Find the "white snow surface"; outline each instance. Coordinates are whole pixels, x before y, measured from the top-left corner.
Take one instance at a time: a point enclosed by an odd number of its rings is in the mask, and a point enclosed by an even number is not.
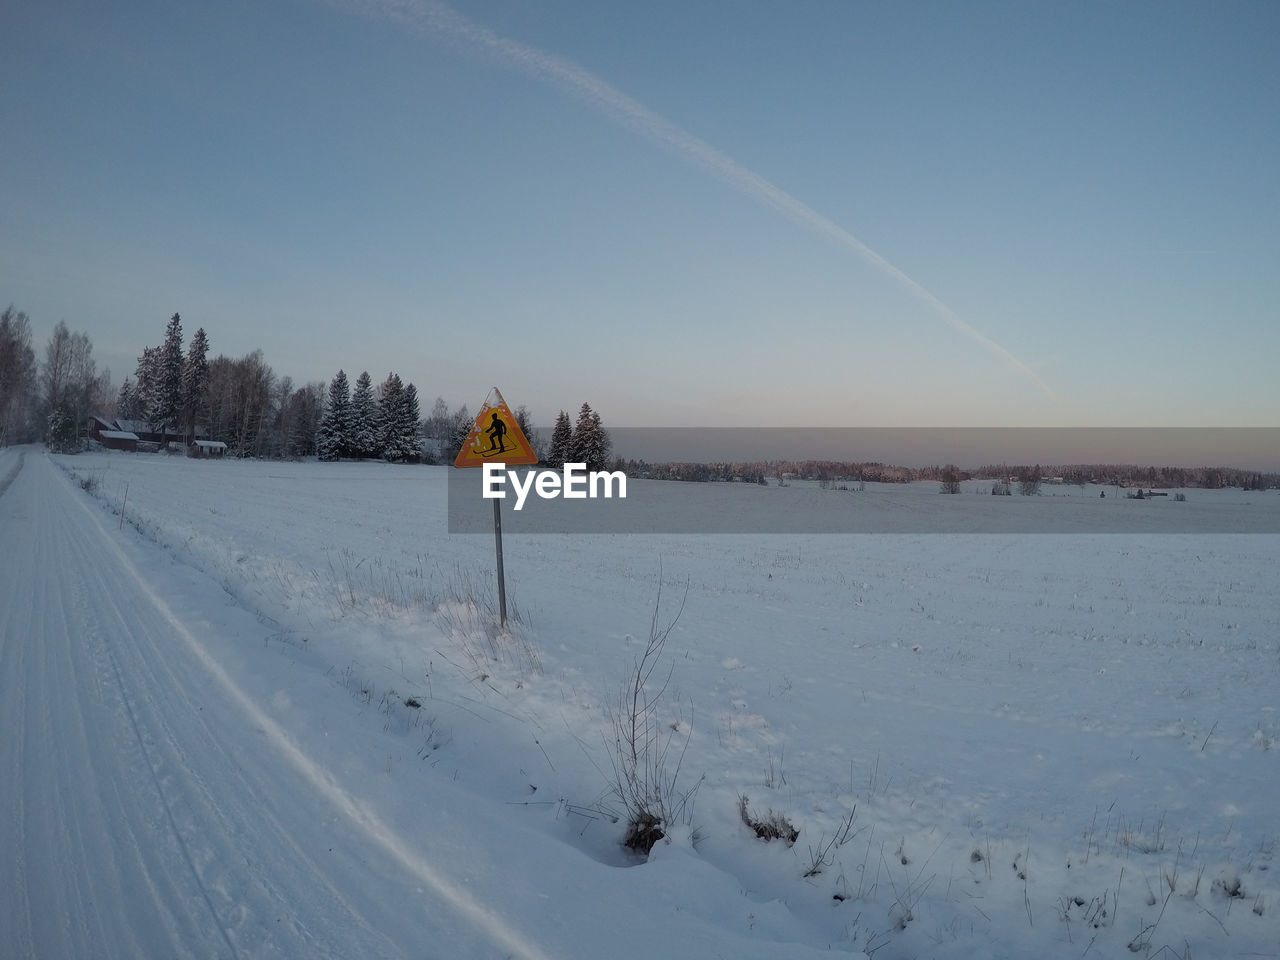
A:
[[[446,534],[446,467],[196,460],[124,452],[55,457],[31,446],[0,451],[0,957],[507,957],[538,960],[860,957],[1280,957],[1280,884],[1272,864],[1280,834],[1280,538],[1273,534],[564,536],[503,531],[508,596],[520,619],[496,629],[492,537]],[[650,635],[677,616],[648,689],[667,751],[662,770],[690,800],[647,858],[624,849],[610,719]],[[759,840],[738,815],[742,797],[756,819],[776,815],[799,830],[795,843]],[[802,483],[770,491],[821,505],[872,491],[815,496]],[[1275,518],[1280,494],[1252,494],[1242,508]],[[1192,498],[1243,495],[1189,490]]]

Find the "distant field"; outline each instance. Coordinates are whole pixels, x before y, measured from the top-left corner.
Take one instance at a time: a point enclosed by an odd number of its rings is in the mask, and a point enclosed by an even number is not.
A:
[[[510,529],[530,532],[713,533],[1280,533],[1280,491],[1245,491],[1238,489],[1158,491],[1166,496],[1136,499],[1137,488],[1043,484],[1038,495],[991,496],[992,481],[962,482],[960,494],[940,495],[940,483],[835,483],[824,489],[817,481],[791,480],[766,486],[747,483],[706,483],[628,479],[626,500],[598,498],[578,501],[542,500],[529,494],[521,511],[515,513],[516,496],[509,484],[503,486]],[[458,470],[448,476],[450,531],[459,532],[485,531],[492,526],[491,504],[481,499],[481,479],[478,470]]]

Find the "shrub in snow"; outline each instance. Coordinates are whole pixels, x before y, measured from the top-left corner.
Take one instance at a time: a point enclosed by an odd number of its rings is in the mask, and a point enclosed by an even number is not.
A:
[[[692,800],[699,784],[685,790],[678,787],[682,762],[692,731],[684,733],[682,744],[675,741],[683,725],[682,718],[667,724],[658,715],[670,681],[672,667],[658,683],[653,677],[660,664],[665,643],[679,618],[687,598],[688,587],[675,615],[665,626],[659,626],[661,603],[661,574],[647,643],[620,689],[617,704],[608,710],[613,736],[610,746],[613,780],[610,790],[623,807],[627,824],[624,846],[646,855],[676,822],[688,823],[692,813]]]
[[[800,832],[784,815],[769,809],[763,817],[753,815],[749,809],[749,798],[745,795],[739,795],[739,812],[741,820],[759,838],[767,842],[774,839],[782,839],[789,845],[795,844]]]
[[[1243,899],[1246,895],[1239,874],[1231,868],[1224,868],[1212,885],[1214,890],[1221,895],[1229,899]]]
[[[816,876],[826,868],[834,864],[837,852],[854,836],[853,825],[856,814],[856,804],[845,819],[841,821],[834,834],[828,839],[825,834],[820,836],[817,845],[809,847],[810,863],[804,874],[806,878]]]

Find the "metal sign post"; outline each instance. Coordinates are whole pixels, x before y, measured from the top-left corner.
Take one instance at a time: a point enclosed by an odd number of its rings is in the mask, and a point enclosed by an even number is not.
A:
[[[538,458],[498,389],[494,387],[486,399],[454,463],[455,468],[482,467],[485,463],[492,462],[512,466],[537,464]],[[502,547],[500,499],[494,498],[493,503],[497,585],[501,626],[505,627],[507,618],[504,569]]]
[[[497,584],[500,616],[500,626],[505,627],[507,618],[504,569],[503,562],[500,499],[494,497],[493,502]]]

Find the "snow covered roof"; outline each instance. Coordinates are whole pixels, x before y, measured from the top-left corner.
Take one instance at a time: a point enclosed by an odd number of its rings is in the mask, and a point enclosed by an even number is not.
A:
[[[102,430],[98,433],[100,437],[109,439],[130,440],[137,441],[139,438],[135,433],[121,430]]]
[[[223,450],[227,449],[226,443],[221,441],[214,441],[198,439],[192,441],[192,444],[206,450]]]

